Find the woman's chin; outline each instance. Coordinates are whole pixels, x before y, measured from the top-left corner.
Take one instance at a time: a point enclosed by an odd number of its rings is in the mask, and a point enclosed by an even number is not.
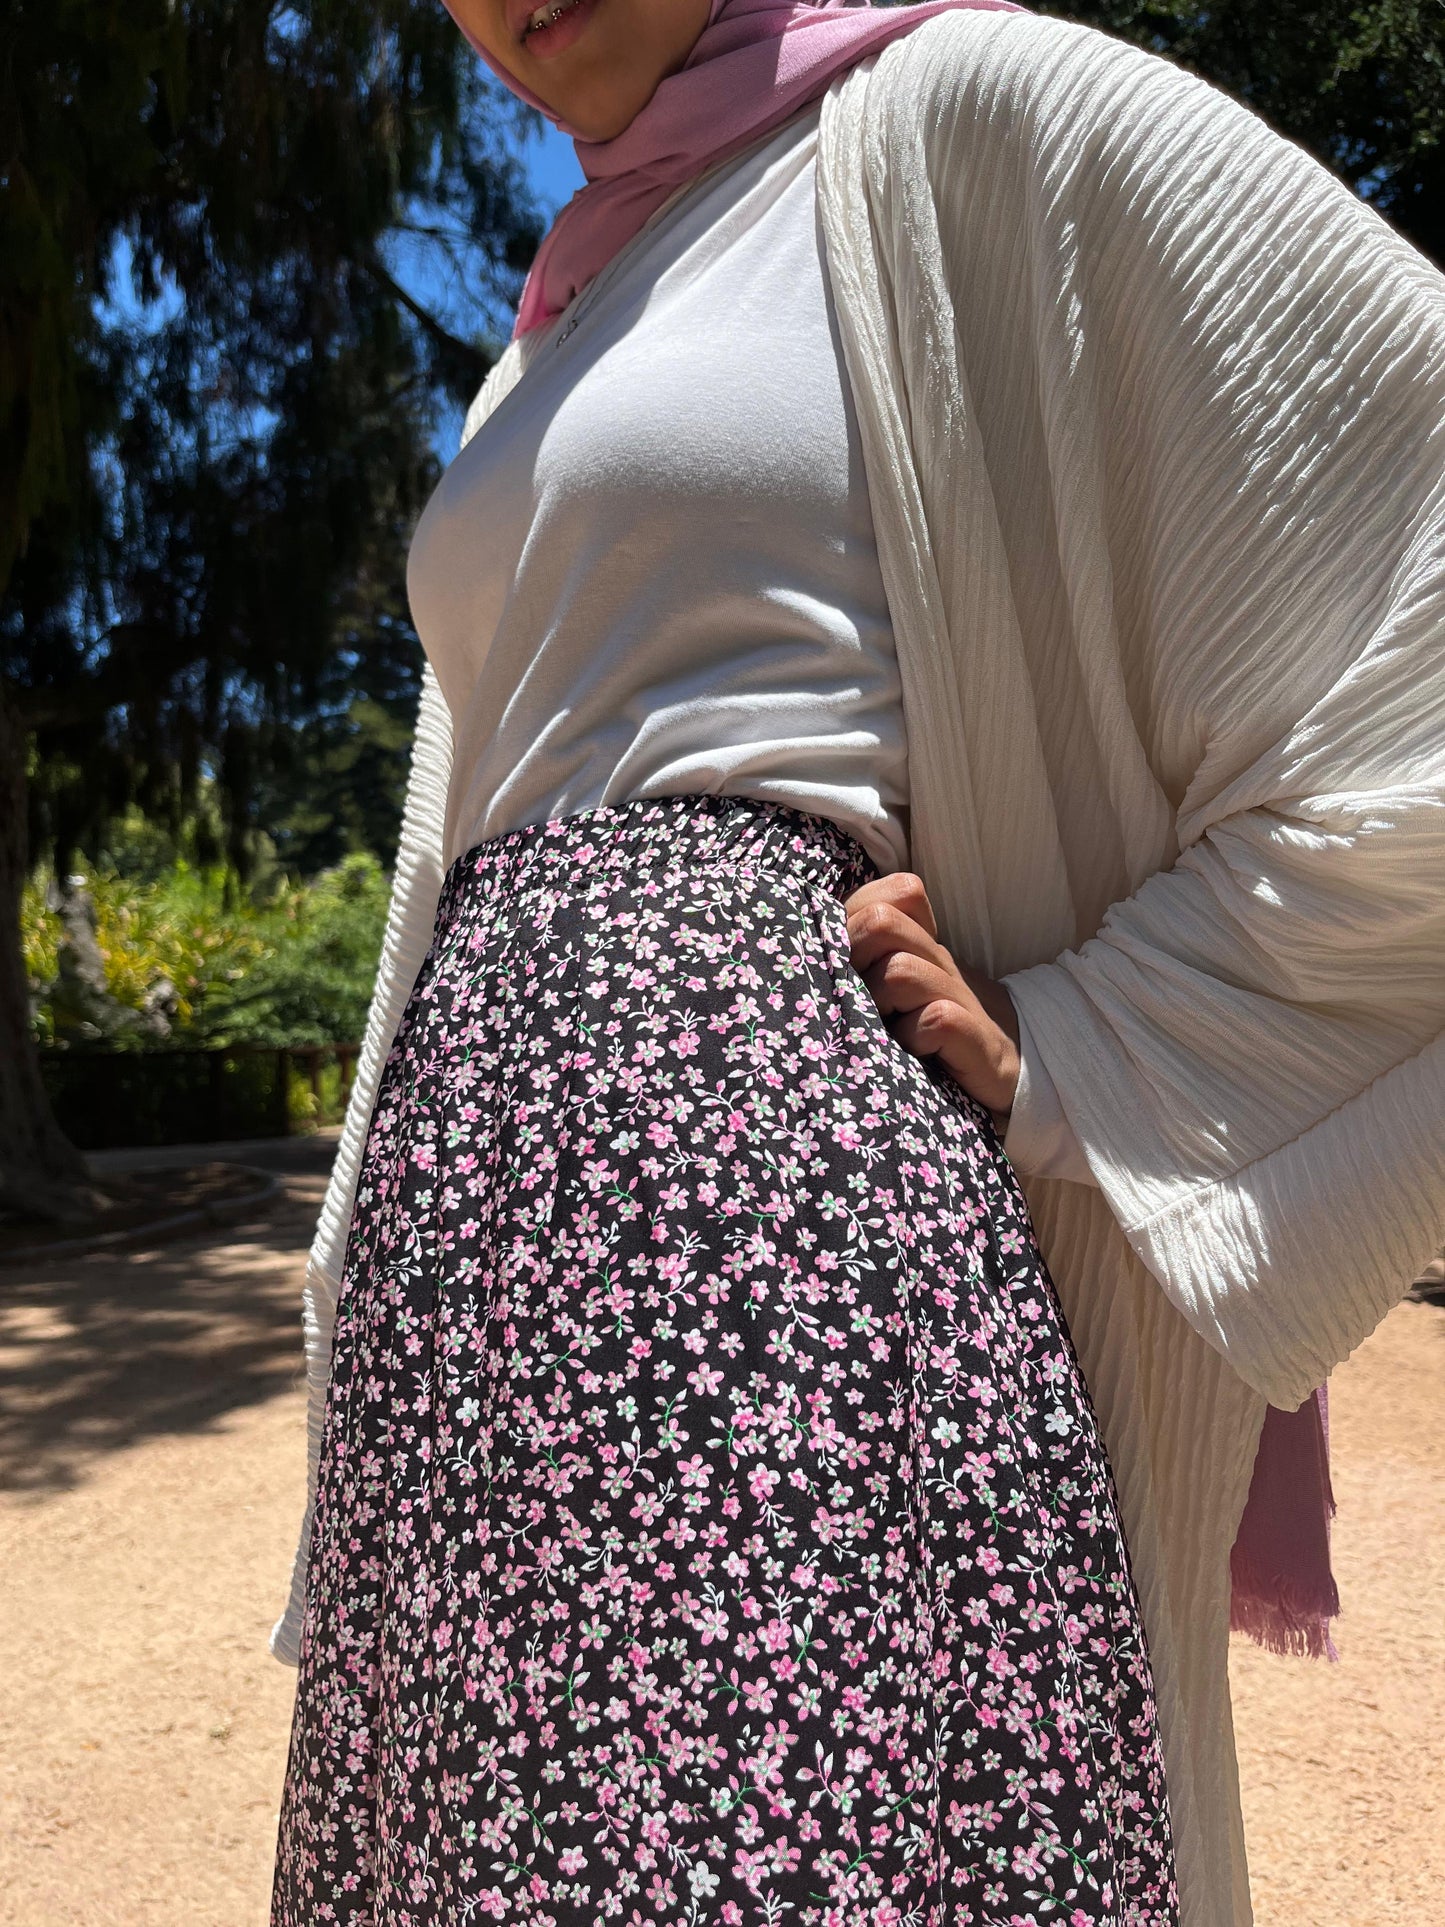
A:
[[[554,116],[575,137],[585,142],[599,144],[612,140],[624,132],[646,103],[646,97],[619,109],[617,87],[603,83],[600,79],[594,84],[581,84],[564,98],[556,98],[563,90],[554,90],[550,97]],[[542,91],[539,85],[534,90],[540,95]]]
[[[649,102],[662,80],[684,66],[709,15],[708,0],[666,0],[660,26],[656,16],[657,0],[554,0],[555,19],[525,33],[518,47],[519,59],[504,62],[560,123],[588,142],[605,142],[622,133]]]
[[[530,33],[522,45],[528,68],[517,73],[560,123],[588,142],[604,142],[623,132],[656,88],[638,83],[636,53],[618,42],[614,0],[581,0],[553,26]]]

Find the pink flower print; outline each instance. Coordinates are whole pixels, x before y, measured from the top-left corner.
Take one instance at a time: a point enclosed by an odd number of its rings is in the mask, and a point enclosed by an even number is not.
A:
[[[648,1899],[651,1905],[663,1914],[674,1905],[676,1894],[672,1882],[658,1871],[653,1876],[647,1891]]]
[[[698,1614],[695,1622],[703,1645],[725,1641],[728,1634],[728,1620],[726,1614],[716,1605],[707,1606]]]
[[[687,797],[585,812],[492,840],[448,875],[438,931],[372,1112],[338,1317],[334,1393],[312,1558],[320,1575],[297,1700],[301,1769],[288,1782],[272,1927],[405,1913],[420,1927],[462,1918],[555,1927],[576,1915],[634,1927],[758,1927],[763,1918],[842,1927],[972,1927],[1030,1920],[1047,1893],[1050,1919],[1172,1927],[1167,1825],[1147,1668],[1107,1467],[1012,1175],[970,1101],[896,1050],[850,980],[832,908],[819,952],[820,889],[787,866],[863,862],[838,828],[746,799]],[[1100,1853],[1121,1868],[1118,1904],[1079,1882]],[[761,858],[732,862],[726,837],[764,826]],[[958,1718],[935,1728],[913,1716],[944,1695]],[[929,1787],[935,1845],[915,1855]],[[377,1771],[380,1733],[404,1735]],[[393,1874],[374,1845],[397,1841]]]
[[[749,1711],[760,1711],[765,1713],[771,1711],[777,1696],[776,1688],[772,1680],[766,1675],[761,1675],[754,1680],[744,1684],[743,1691],[744,1702]]]

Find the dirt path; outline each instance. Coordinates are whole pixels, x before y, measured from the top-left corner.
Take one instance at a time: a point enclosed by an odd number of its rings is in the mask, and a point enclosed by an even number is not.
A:
[[[1237,1640],[1231,1663],[1257,1927],[1445,1927],[1445,1796],[1442,1792],[1441,1749],[1445,1726],[1445,1309],[1408,1302],[1398,1306],[1331,1381],[1331,1422],[1337,1571],[1344,1609],[1336,1631],[1338,1665],[1279,1660]]]
[[[264,1642],[284,1594],[302,1498],[304,1432],[297,1345],[301,1256],[320,1202],[328,1144],[285,1147],[285,1191],[260,1220],[161,1249],[0,1276],[0,1640],[7,1672],[0,1708],[0,1922],[6,1927],[263,1927],[294,1675],[270,1658]],[[1405,1303],[1336,1377],[1334,1391],[1338,1566],[1346,1608],[1337,1667],[1274,1660],[1243,1644],[1236,1649],[1236,1706],[1259,1927],[1445,1927],[1445,1824],[1438,1763],[1445,1702],[1445,1311]]]
[[[263,1927],[294,1675],[268,1655],[266,1638],[285,1593],[304,1487],[304,1412],[298,1360],[301,1259],[318,1211],[331,1147],[301,1142],[300,1165],[262,1219],[193,1240],[50,1271],[0,1272],[0,1478],[0,1642],[8,1675],[0,1703],[0,1921],[7,1927]]]

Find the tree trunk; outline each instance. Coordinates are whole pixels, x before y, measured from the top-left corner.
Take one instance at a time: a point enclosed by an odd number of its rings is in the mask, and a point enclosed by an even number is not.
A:
[[[0,681],[0,1209],[65,1223],[82,1224],[95,1213],[97,1198],[82,1157],[58,1128],[42,1085],[38,1056],[30,1030],[28,988],[21,939],[21,900],[27,867],[26,794],[27,733],[9,692]]]

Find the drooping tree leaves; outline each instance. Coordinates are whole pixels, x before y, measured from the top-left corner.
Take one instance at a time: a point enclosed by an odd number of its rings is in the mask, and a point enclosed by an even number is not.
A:
[[[103,86],[87,53],[94,8],[79,0],[49,8],[23,0],[9,28],[26,47],[55,39],[70,55],[49,63],[60,98],[40,106],[25,88],[12,104],[48,163],[52,250],[90,289],[46,354],[68,367],[61,401],[15,440],[11,548],[25,548],[0,614],[0,672],[41,753],[32,840],[41,846],[85,836],[124,797],[164,810],[182,802],[203,762],[223,778],[239,859],[255,786],[281,731],[308,717],[346,655],[397,654],[406,534],[435,478],[433,435],[441,409],[474,390],[538,230],[515,156],[517,112],[489,82],[433,0],[331,1],[291,8],[200,0],[160,14],[131,56],[146,85]],[[453,332],[395,275],[391,244],[406,232],[430,236],[434,258],[467,276],[473,333]],[[88,152],[91,88],[105,127],[130,115],[123,168]],[[40,200],[39,174],[24,140],[13,171]],[[55,121],[78,123],[68,144],[52,134]],[[93,159],[106,161],[103,185],[87,178]],[[23,288],[6,305],[26,312]]]
[[[0,739],[10,746],[0,803],[13,833],[0,841],[0,1008],[14,1020],[25,993],[12,912],[26,862],[97,846],[113,813],[134,801],[162,821],[180,821],[204,776],[219,799],[229,856],[244,868],[261,799],[310,749],[333,765],[363,697],[405,727],[420,665],[403,600],[406,539],[436,476],[438,430],[485,373],[540,231],[517,151],[526,116],[483,72],[436,0],[144,0],[119,11],[92,0],[11,0],[0,35]],[[0,1190],[43,1124],[0,1066]]]

